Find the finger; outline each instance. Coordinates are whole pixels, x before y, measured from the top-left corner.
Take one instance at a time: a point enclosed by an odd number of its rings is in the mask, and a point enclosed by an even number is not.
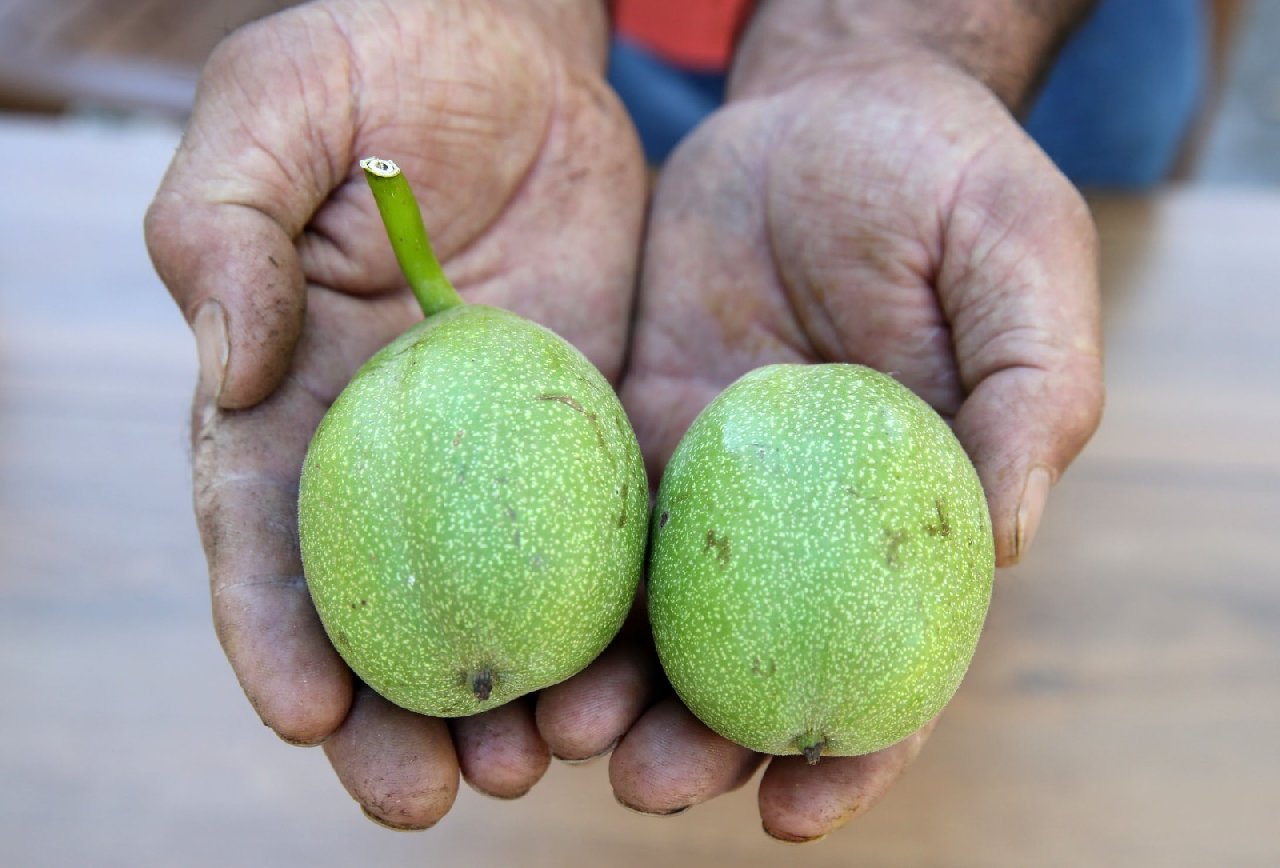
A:
[[[289,237],[263,213],[237,206],[196,202],[189,197],[165,189],[147,212],[147,239],[156,268],[191,325],[196,339],[201,378],[223,408],[251,407],[275,389],[287,369],[302,326],[304,299],[302,273]]]
[[[544,774],[550,763],[550,752],[534,725],[532,700],[522,698],[482,713],[449,721],[462,774],[470,786],[481,793],[503,799],[515,799],[527,793]]]
[[[582,762],[607,754],[640,716],[651,701],[660,672],[650,639],[645,635],[622,635],[584,671],[566,681],[542,691],[537,698],[536,726],[555,757],[568,762]]]
[[[362,685],[348,716],[340,728],[325,744],[324,750],[342,784],[370,818],[384,826],[405,830],[427,829],[438,822],[452,807],[458,791],[458,766],[448,728],[442,720],[423,717],[396,706]]]
[[[956,418],[955,432],[973,460],[984,487],[991,510],[998,566],[1016,564],[1027,553],[1038,530],[1052,487],[1098,427],[1103,401],[1100,375],[1086,370],[1050,370],[1012,367],[986,378],[965,402]]]
[[[315,129],[334,135],[351,128],[351,119],[339,115],[349,99],[326,102],[327,76],[300,77],[285,45],[293,18],[283,17],[239,30],[217,47],[204,70],[188,129],[144,221],[147,242],[156,269],[196,333],[202,375],[224,409],[254,406],[274,389],[284,375],[302,327],[305,300],[303,273],[292,241],[347,169],[331,165],[329,142],[314,140]],[[308,28],[310,51],[335,50],[334,57],[343,57],[340,42],[325,28]],[[338,116],[316,118],[313,105]]]
[[[202,387],[197,391],[193,423],[193,496],[197,520],[209,565],[214,625],[223,648],[249,700],[263,721],[287,741],[310,745],[324,740],[344,719],[351,701],[351,676],[325,634],[307,591],[298,550],[296,506],[298,472],[308,439],[324,408],[295,383],[250,411],[227,411],[214,407],[212,394]]]
[[[824,757],[812,766],[799,756],[774,757],[761,779],[758,801],[764,831],[772,837],[796,844],[820,839],[866,811],[879,800],[919,753],[934,725],[932,721],[923,729],[895,745],[867,755],[852,757]]]
[[[609,773],[615,797],[622,805],[640,813],[670,816],[744,785],[763,761],[763,757],[717,735],[700,722],[674,696],[664,699],[643,715],[619,743],[610,760]]]
[[[938,287],[952,325],[958,366],[968,394],[955,419],[955,431],[979,471],[990,504],[999,565],[1014,564],[1025,554],[1040,523],[1050,488],[1097,430],[1103,404],[1100,307],[1097,273],[1097,240],[1092,220],[1081,197],[1038,151],[1027,151],[1019,157],[1008,156],[999,173],[976,167],[960,196],[971,203],[950,221],[945,258]],[[1016,172],[1017,183],[1010,182],[1007,172]]]

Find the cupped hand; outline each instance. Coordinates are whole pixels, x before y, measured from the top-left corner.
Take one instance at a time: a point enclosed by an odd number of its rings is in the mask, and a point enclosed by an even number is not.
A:
[[[201,367],[193,410],[194,502],[208,561],[216,631],[243,688],[262,720],[288,742],[324,745],[339,778],[372,818],[393,827],[422,828],[435,823],[453,803],[460,772],[477,790],[514,798],[532,786],[549,763],[549,747],[536,727],[531,699],[449,724],[400,710],[357,683],[327,640],[306,591],[296,536],[296,497],[300,468],[311,433],[334,398],[367,357],[422,316],[401,277],[356,160],[369,154],[397,160],[418,194],[438,255],[465,300],[502,306],[556,329],[614,380],[622,367],[645,198],[645,167],[630,123],[601,78],[606,22],[596,0],[418,0],[371,2],[321,0],[263,20],[233,34],[213,54],[202,77],[190,124],[146,219],[147,239],[157,270],[195,331]],[[592,722],[575,718],[545,727],[569,747]]]
[[[817,73],[783,91],[738,99],[709,119],[674,154],[658,182],[650,218],[631,361],[621,390],[654,480],[694,416],[726,385],[751,368],[773,362],[858,362],[890,373],[947,416],[979,471],[990,505],[999,564],[1017,562],[1031,542],[1050,486],[1090,437],[1099,419],[1102,397],[1095,233],[1084,202],[985,87],[943,61],[917,56]],[[641,716],[613,753],[610,773],[618,800],[645,811],[668,814],[743,784],[765,759],[716,736],[671,697]],[[821,837],[874,803],[919,750],[930,726],[895,746],[864,757],[826,757],[810,768],[799,756],[772,759],[759,784],[759,808],[766,832],[796,842]]]

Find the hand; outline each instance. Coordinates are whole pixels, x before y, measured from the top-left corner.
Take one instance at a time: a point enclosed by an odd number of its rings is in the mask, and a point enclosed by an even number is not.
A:
[[[422,316],[401,277],[356,160],[371,155],[396,159],[417,191],[437,253],[465,299],[506,307],[559,331],[615,380],[622,363],[645,197],[645,168],[630,122],[601,79],[606,24],[599,0],[448,0],[377,3],[323,0],[271,17],[237,32],[217,49],[204,73],[188,130],[146,218],[147,239],[158,271],[196,333],[201,367],[193,409],[194,504],[209,564],[215,629],[238,678],[261,719],[289,743],[321,744],[342,782],[374,820],[400,828],[427,828],[450,809],[461,773],[475,788],[502,797],[516,797],[534,784],[550,760],[528,701],[446,724],[401,710],[357,684],[328,641],[306,593],[296,538],[296,497],[300,468],[311,433],[334,398],[367,357]],[[575,733],[572,720],[555,733]]]
[[[979,471],[992,513],[999,564],[1012,564],[1028,549],[1050,486],[1090,437],[1099,419],[1102,398],[1095,234],[1083,200],[1027,137],[992,92],[953,65],[921,54],[815,72],[783,90],[738,100],[714,115],[674,153],[654,192],[631,361],[621,392],[655,480],[694,415],[726,385],[751,368],[773,362],[855,361],[891,373],[948,417]],[[610,771],[618,800],[648,812],[670,813],[742,785],[765,759],[714,735],[671,697],[641,716],[614,751]],[[873,804],[919,751],[930,727],[896,745],[866,757],[823,758],[811,768],[799,757],[773,758],[760,781],[759,807],[766,832],[796,842],[823,836]]]

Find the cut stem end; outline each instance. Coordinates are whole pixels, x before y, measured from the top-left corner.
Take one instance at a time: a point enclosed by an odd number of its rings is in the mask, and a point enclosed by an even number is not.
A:
[[[374,157],[360,159],[359,164],[364,171],[377,177],[388,178],[401,174],[401,171],[396,163],[392,161]]]
[[[417,202],[408,183],[399,167],[391,160],[369,157],[358,161],[372,192],[398,263],[426,317],[463,304],[462,300],[447,278],[431,247]]]

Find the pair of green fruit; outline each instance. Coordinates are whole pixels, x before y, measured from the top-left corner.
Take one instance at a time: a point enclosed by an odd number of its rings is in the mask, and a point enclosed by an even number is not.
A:
[[[990,598],[994,558],[989,514],[975,471],[945,422],[921,400],[889,377],[856,365],[770,366],[751,372],[726,389],[692,424],[667,466],[653,510],[636,437],[611,386],[585,357],[556,334],[504,310],[461,303],[432,254],[409,186],[393,163],[362,160],[394,249],[427,318],[369,359],[333,405],[314,435],[303,467],[299,503],[301,551],[310,592],[333,645],[361,679],[395,704],[432,716],[468,716],[561,681],[584,669],[616,635],[632,603],[649,545],[648,612],[662,666],[683,703],[712,729],[747,748],[771,754],[858,755],[895,743],[934,717],[955,691],[974,652]]]

